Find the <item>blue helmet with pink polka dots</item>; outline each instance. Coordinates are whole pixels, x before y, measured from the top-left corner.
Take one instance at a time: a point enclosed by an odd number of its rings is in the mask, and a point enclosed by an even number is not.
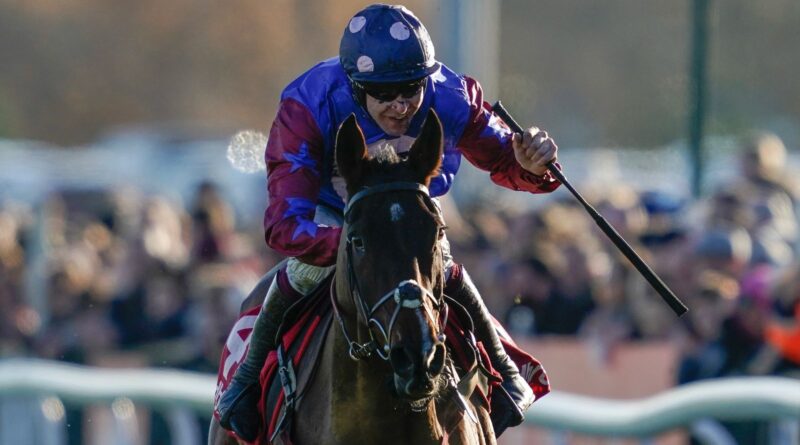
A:
[[[340,61],[345,71],[352,80],[358,82],[393,83],[409,81],[423,78],[437,71],[441,64],[435,60],[434,46],[426,29],[413,13],[403,6],[374,4],[355,14],[344,31],[340,45]]]

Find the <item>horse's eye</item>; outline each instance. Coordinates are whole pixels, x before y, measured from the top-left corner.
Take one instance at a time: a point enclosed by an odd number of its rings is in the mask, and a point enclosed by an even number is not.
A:
[[[350,241],[353,247],[358,250],[363,252],[364,250],[364,242],[362,238],[353,236],[355,237],[350,237]]]
[[[441,240],[445,237],[445,233],[447,228],[447,226],[443,226],[439,228],[438,233],[438,239]]]

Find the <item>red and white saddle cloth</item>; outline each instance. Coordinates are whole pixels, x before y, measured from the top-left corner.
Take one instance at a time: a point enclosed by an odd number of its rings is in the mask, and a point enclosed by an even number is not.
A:
[[[296,387],[303,387],[303,377],[313,374],[301,367],[310,365],[308,360],[302,360],[307,356],[316,356],[319,351],[320,338],[330,325],[332,317],[329,298],[313,298],[310,304],[301,305],[300,311],[294,311],[294,322],[283,329],[283,345],[296,375],[300,375]],[[215,398],[214,416],[219,419],[216,406],[220,396],[226,389],[237,368],[246,355],[252,329],[261,306],[257,306],[242,313],[230,333],[221,355]],[[278,375],[279,363],[277,351],[273,351],[269,354],[261,374],[262,388],[266,388],[259,409],[263,412],[267,427],[262,433],[258,444],[267,444],[281,421],[285,414],[283,408],[285,394]],[[494,320],[502,341],[509,356],[517,365],[523,377],[527,380],[537,399],[545,395],[551,390],[546,372],[540,362],[532,356],[518,347],[498,321]],[[452,310],[446,328],[449,348],[456,362],[468,367],[467,361],[470,354],[465,343],[449,340],[467,338]],[[478,347],[485,364],[490,362],[479,342]],[[285,435],[280,443],[291,443]],[[489,371],[499,377],[495,370]],[[491,393],[484,396],[491,397]]]

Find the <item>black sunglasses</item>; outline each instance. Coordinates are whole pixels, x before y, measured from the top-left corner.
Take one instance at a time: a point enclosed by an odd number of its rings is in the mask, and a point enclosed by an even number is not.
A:
[[[382,102],[389,102],[394,100],[399,96],[408,99],[412,98],[419,94],[425,86],[426,77],[412,82],[396,83],[367,83],[353,82],[354,86],[360,89],[368,95]]]

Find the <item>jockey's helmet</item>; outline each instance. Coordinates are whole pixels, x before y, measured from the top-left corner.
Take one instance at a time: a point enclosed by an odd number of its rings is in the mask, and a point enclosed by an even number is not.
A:
[[[440,63],[435,60],[434,46],[426,29],[414,14],[403,6],[395,5],[373,4],[355,14],[345,29],[340,44],[340,62],[352,82],[379,83],[403,83],[424,78],[440,69]]]

